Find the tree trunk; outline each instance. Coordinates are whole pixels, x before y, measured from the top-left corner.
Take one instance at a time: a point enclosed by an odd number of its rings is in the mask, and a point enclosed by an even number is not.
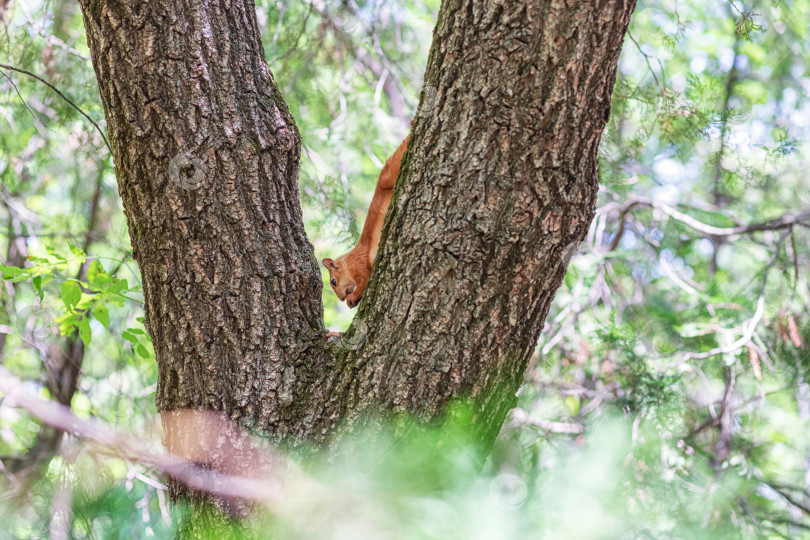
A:
[[[346,378],[351,395],[364,395],[364,402],[422,415],[433,416],[453,397],[471,397],[475,410],[471,421],[484,442],[493,440],[514,400],[555,293],[561,283],[569,257],[586,234],[593,215],[598,186],[597,149],[607,119],[621,45],[635,0],[605,0],[600,2],[444,0],[428,63],[419,115],[387,220],[387,232],[379,248],[376,266],[358,316],[369,326],[365,347],[349,356],[349,366],[362,366],[362,373]]]
[[[84,19],[114,151],[114,159],[135,257],[140,266],[146,305],[146,321],[160,369],[156,402],[160,411],[187,408],[211,409],[254,418],[273,431],[281,430],[293,404],[294,369],[305,369],[301,339],[323,329],[320,272],[303,228],[297,181],[301,140],[265,61],[252,2],[240,0],[218,2],[82,0]]]
[[[113,148],[117,175],[135,256],[142,271],[147,323],[159,363],[158,411],[193,408],[221,411],[288,444],[334,440],[338,424],[405,410],[431,420],[454,398],[472,398],[472,424],[484,443],[492,441],[511,406],[552,300],[564,274],[566,254],[584,236],[592,218],[597,188],[597,148],[608,114],[618,55],[635,0],[604,0],[600,2],[446,0],[442,5],[425,77],[426,85],[372,277],[353,327],[340,344],[328,343],[323,335],[320,273],[302,224],[297,182],[301,138],[266,64],[252,2],[248,0],[200,1],[80,0]]]

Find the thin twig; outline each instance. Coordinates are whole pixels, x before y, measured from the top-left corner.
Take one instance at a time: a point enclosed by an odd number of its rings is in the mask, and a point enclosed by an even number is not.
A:
[[[810,218],[810,208],[806,208],[798,212],[790,211],[779,217],[762,222],[732,227],[717,227],[703,223],[690,216],[679,211],[669,205],[646,198],[636,197],[629,202],[622,210],[621,219],[633,208],[637,206],[645,206],[659,210],[670,217],[685,224],[694,230],[709,236],[737,236],[756,232],[778,230],[789,228],[797,224],[801,224]]]
[[[66,96],[55,86],[40,76],[27,70],[6,64],[0,63],[0,68],[6,69],[27,75],[41,82],[47,86],[88,120],[97,130],[103,139],[111,155],[112,155],[112,148],[106,136],[100,126],[86,113],[82,109]]]
[[[660,82],[654,70],[651,65],[650,60],[651,56],[644,52],[641,46],[637,40],[633,36],[628,29],[627,35],[631,41],[635,44],[638,50],[644,57],[650,72],[652,75],[657,85],[662,92],[665,92],[665,88]]]
[[[4,72],[0,71],[2,74],[9,82],[14,89],[16,93],[20,100],[32,116],[34,118],[35,124],[38,130],[45,129],[44,126],[35,113],[28,104],[20,93],[19,89],[12,79]]]

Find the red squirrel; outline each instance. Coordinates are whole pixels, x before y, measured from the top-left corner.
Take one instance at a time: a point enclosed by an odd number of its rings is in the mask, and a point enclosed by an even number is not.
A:
[[[385,217],[391,200],[393,189],[399,173],[402,158],[410,137],[406,137],[399,147],[387,161],[381,172],[358,243],[351,251],[334,259],[324,258],[321,263],[328,269],[330,276],[330,284],[340,300],[345,302],[350,309],[357,306],[366,288],[376,254]]]

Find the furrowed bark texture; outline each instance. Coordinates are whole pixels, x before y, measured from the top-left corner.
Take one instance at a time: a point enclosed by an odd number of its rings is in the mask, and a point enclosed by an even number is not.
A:
[[[591,222],[597,188],[597,147],[607,118],[619,52],[635,0],[523,0],[446,0],[441,8],[426,74],[422,101],[374,270],[353,328],[338,347],[322,338],[321,278],[303,228],[296,184],[301,141],[265,62],[252,3],[248,0],[80,0],[113,147],[118,180],[146,298],[146,318],[159,363],[158,409],[211,408],[259,428],[277,441],[324,443],[342,422],[350,426],[393,412],[410,412],[431,420],[454,398],[472,398],[474,427],[491,441],[510,408],[570,254]]]
[[[300,354],[323,328],[320,273],[303,226],[297,182],[301,140],[266,63],[253,3],[248,0],[196,1],[170,0],[81,0],[84,20],[114,152],[114,161],[135,257],[140,266],[146,305],[146,320],[159,363],[158,411],[186,408],[213,409],[260,425],[282,438],[295,411],[296,373],[310,369],[302,362],[317,360],[318,350]]]

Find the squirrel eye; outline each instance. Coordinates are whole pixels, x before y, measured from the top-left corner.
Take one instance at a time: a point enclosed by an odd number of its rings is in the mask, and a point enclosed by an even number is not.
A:
[[[337,286],[337,282],[336,279],[332,279],[331,282],[332,286]]]

